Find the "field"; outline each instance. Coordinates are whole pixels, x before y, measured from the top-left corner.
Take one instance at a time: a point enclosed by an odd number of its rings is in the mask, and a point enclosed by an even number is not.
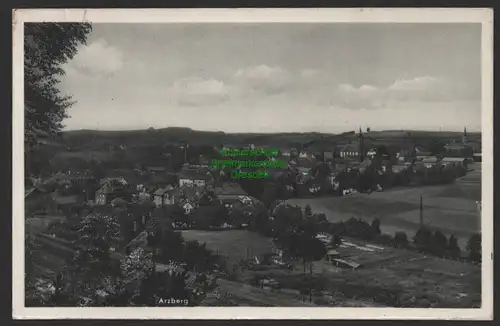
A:
[[[344,245],[335,250],[340,253],[342,259],[363,264],[358,270],[336,267],[330,262],[322,260],[313,263],[312,273],[318,284],[321,284],[323,300],[331,301],[320,305],[329,305],[338,306],[343,302],[352,301],[351,306],[391,306],[422,307],[431,306],[443,308],[461,307],[465,308],[478,307],[481,303],[481,267],[452,260],[445,260],[415,252],[384,247],[370,251],[363,243],[355,240],[348,240],[349,246]],[[296,264],[294,272],[290,273],[275,270],[266,272],[267,275],[279,281],[285,287],[298,289],[303,271],[301,264]],[[321,298],[318,291],[314,298]]]
[[[327,273],[329,282],[335,287],[347,289],[351,286],[363,292],[362,288],[366,289],[366,293],[376,293],[391,292],[401,298],[405,298],[406,304],[411,304],[412,298],[417,301],[426,300],[441,307],[466,307],[479,306],[481,301],[481,267],[452,260],[446,260],[417,253],[391,248],[385,248],[381,250],[367,251],[358,250],[352,247],[338,249],[341,255],[347,259],[363,264],[362,268],[355,271],[339,269],[337,273]]]
[[[346,220],[352,217],[361,218],[371,221],[375,218],[380,219],[382,232],[392,234],[397,231],[406,231],[410,237],[419,229],[419,209],[420,195],[423,195],[423,213],[424,223],[433,229],[438,229],[448,236],[454,234],[459,239],[459,243],[463,249],[468,238],[472,233],[480,231],[480,222],[476,205],[476,201],[481,200],[480,171],[480,165],[474,164],[473,171],[463,178],[456,180],[455,184],[433,186],[400,188],[369,194],[358,194],[348,197],[327,197],[307,199],[289,199],[290,204],[302,206],[309,204],[314,212],[323,212],[330,221]]]
[[[243,230],[209,231],[193,230],[181,231],[185,240],[196,240],[201,243],[206,243],[208,248],[223,255],[227,256],[229,265],[236,263],[242,259],[246,259],[247,257],[256,256],[272,252],[274,248],[272,240],[257,234]]]

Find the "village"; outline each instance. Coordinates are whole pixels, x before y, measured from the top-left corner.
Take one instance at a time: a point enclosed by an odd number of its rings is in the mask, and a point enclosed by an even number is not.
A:
[[[382,145],[370,147],[369,130],[365,133],[360,130],[346,144],[328,147],[328,140],[324,138],[294,147],[282,148],[278,156],[259,159],[282,160],[288,162],[286,169],[268,168],[269,178],[257,180],[236,180],[231,178],[231,169],[211,167],[210,161],[218,158],[219,147],[215,146],[202,154],[196,154],[196,144],[180,143],[176,151],[161,154],[154,164],[127,165],[126,154],[132,149],[125,143],[112,149],[119,168],[101,168],[94,160],[90,168],[80,163],[42,179],[28,178],[25,196],[27,222],[50,252],[57,246],[70,246],[78,237],[78,225],[85,216],[100,214],[117,216],[122,239],[111,250],[121,257],[137,254],[138,250],[153,254],[156,272],[173,264],[193,273],[191,284],[201,277],[195,272],[204,272],[211,281],[202,285],[204,298],[199,304],[215,304],[232,293],[232,304],[240,305],[249,300],[256,304],[273,305],[261,291],[271,291],[278,305],[311,305],[315,299],[321,305],[350,301],[352,305],[367,304],[353,299],[325,298],[325,287],[331,287],[332,273],[354,284],[358,282],[348,271],[361,269],[361,273],[371,273],[380,266],[406,264],[410,261],[424,259],[421,252],[448,259],[467,275],[473,273],[475,264],[470,265],[471,256],[477,257],[480,248],[471,253],[465,246],[459,247],[456,239],[424,228],[422,222],[416,236],[401,231],[391,235],[381,231],[380,219],[370,220],[353,218],[342,221],[332,221],[323,211],[313,211],[308,203],[304,208],[293,204],[293,200],[357,196],[404,187],[418,188],[450,183],[472,171],[470,167],[480,163],[481,153],[468,141],[465,129],[461,138],[443,146],[438,153],[433,149],[422,149],[413,143],[406,146]],[[181,234],[181,240],[201,247],[210,263],[202,267],[196,262],[186,265],[187,259],[173,253],[156,253],[165,243],[151,244],[159,227]],[[399,302],[394,293],[373,301],[371,305],[393,305]],[[255,144],[222,144],[223,148],[257,148]],[[422,305],[440,306],[438,298]],[[178,167],[172,166],[172,156],[177,156]],[[429,237],[441,242],[440,249]],[[458,293],[455,305],[463,299]],[[431,300],[425,296],[414,300]],[[468,300],[476,301],[472,295]]]

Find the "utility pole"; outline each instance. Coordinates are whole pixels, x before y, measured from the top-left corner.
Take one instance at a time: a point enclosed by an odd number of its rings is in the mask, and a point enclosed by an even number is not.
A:
[[[419,211],[420,215],[420,228],[424,227],[423,226],[423,198],[421,194],[420,199],[420,213]]]
[[[309,301],[311,304],[312,300],[312,262],[310,263],[310,267],[309,284]]]

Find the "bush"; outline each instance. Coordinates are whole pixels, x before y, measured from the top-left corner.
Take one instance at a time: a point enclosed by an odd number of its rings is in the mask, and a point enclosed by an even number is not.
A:
[[[433,245],[433,235],[431,231],[425,227],[423,227],[418,230],[413,239],[414,243],[418,249],[424,251],[428,252],[432,251]]]
[[[408,241],[409,243],[407,236],[405,232],[399,231],[400,232],[396,232],[394,238],[394,246],[398,248],[406,248],[408,245]]]
[[[394,245],[394,239],[391,235],[387,234],[380,234],[375,238],[375,242],[379,244],[387,246],[391,246]]]

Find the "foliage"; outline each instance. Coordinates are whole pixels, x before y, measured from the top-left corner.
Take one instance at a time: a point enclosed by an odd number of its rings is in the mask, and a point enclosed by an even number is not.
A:
[[[433,247],[433,252],[435,255],[442,256],[444,255],[448,247],[448,241],[441,231],[437,230],[434,233],[433,244],[432,249]]]
[[[458,242],[455,236],[453,235],[452,234],[448,240],[448,252],[450,256],[456,258],[460,256],[460,252],[461,252],[459,245],[458,247]]]
[[[304,215],[305,217],[309,217],[312,216],[312,210],[310,205],[308,204],[307,204],[304,209]]]
[[[121,243],[120,227],[119,223],[115,216],[92,213],[82,219],[78,233],[78,237],[75,243],[76,251],[69,265],[69,271],[73,280],[77,281],[77,288],[84,295],[88,297],[94,297],[97,290],[105,288],[105,283],[109,277],[113,278],[120,274],[112,259],[111,252]]]
[[[153,264],[152,255],[145,252],[144,249],[139,247],[131,253],[131,254],[121,261],[121,266],[123,287],[120,292],[126,292],[129,301],[133,302],[138,301],[141,296],[141,290],[142,282],[152,276],[153,268]]]
[[[195,240],[193,241],[188,241],[184,246],[182,254],[182,261],[187,264],[188,269],[192,269],[199,272],[203,272],[208,271],[213,269],[216,263],[217,257],[212,254],[211,250],[207,249],[205,243],[201,244]]]
[[[346,235],[356,238],[362,239],[366,241],[373,240],[376,234],[374,234],[371,225],[361,219],[351,218],[345,222],[346,227]]]
[[[376,235],[380,235],[381,233],[380,224],[380,220],[377,218],[376,218],[372,221],[371,226],[372,232]]]
[[[467,244],[467,248],[469,252],[469,256],[471,260],[477,262],[481,262],[482,248],[481,237],[482,239],[481,234],[478,233],[471,235],[469,239]]]
[[[423,227],[418,230],[413,239],[414,243],[418,249],[426,251],[430,251],[432,250],[433,242],[433,235],[431,231],[427,228]]]
[[[25,114],[25,140],[28,146],[36,145],[38,136],[42,133],[53,135],[57,134],[63,127],[62,120],[67,117],[66,109],[74,103],[70,96],[62,96],[58,88],[59,77],[65,74],[61,66],[76,55],[78,46],[86,43],[87,36],[91,31],[91,25],[86,23],[51,23],[28,23],[24,25],[24,70]]]
[[[399,231],[395,233],[394,239],[394,243],[395,247],[402,248],[403,248],[407,247],[409,242],[406,233],[402,231]]]

